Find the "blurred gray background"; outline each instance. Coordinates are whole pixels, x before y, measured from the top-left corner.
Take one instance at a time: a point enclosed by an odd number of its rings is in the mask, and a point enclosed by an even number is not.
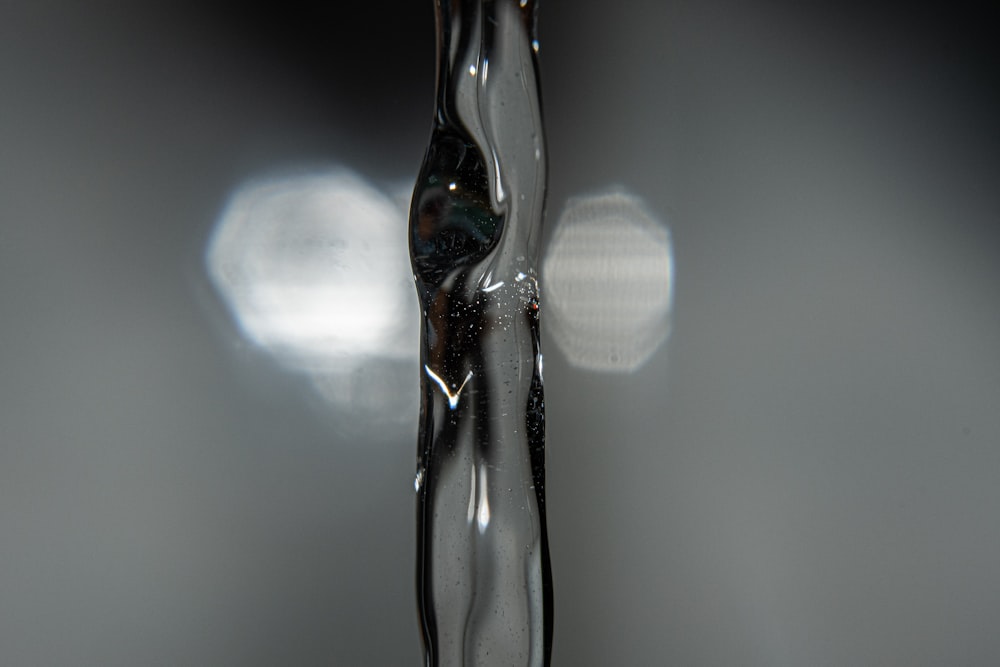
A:
[[[984,5],[911,5],[904,14],[878,4],[543,0],[541,8],[541,66],[550,163],[549,236],[568,197],[620,187],[636,195],[671,229],[676,271],[671,337],[646,364],[631,373],[605,374],[575,369],[546,334],[549,523],[556,594],[554,665],[1000,665],[1000,142],[995,19]],[[14,2],[0,2],[0,664],[5,666],[260,665],[412,666],[420,662],[413,584],[415,423],[385,405],[407,404],[413,385],[355,375],[355,391],[386,399],[367,408],[323,398],[309,378],[246,340],[205,271],[205,248],[231,194],[249,180],[282,170],[343,164],[387,192],[415,176],[431,124],[434,71],[432,3]]]

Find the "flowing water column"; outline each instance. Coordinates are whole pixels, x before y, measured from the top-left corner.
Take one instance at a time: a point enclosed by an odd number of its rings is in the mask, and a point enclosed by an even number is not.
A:
[[[426,665],[451,667],[466,665],[506,667],[548,665],[551,648],[552,598],[544,503],[544,409],[539,341],[539,302],[536,269],[545,191],[545,158],[537,74],[535,28],[536,4],[533,0],[436,0],[438,59],[436,114],[431,139],[413,195],[410,217],[410,253],[422,313],[421,346],[421,408],[416,487],[418,495],[418,598]]]

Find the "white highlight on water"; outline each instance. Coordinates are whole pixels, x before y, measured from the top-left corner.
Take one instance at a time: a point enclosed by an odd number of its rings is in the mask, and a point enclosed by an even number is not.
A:
[[[444,380],[437,374],[429,368],[426,364],[424,368],[427,374],[441,389],[445,394],[447,398],[450,409],[456,409],[462,391],[468,382],[473,376],[473,372],[470,370],[461,385],[453,393],[448,387]]]

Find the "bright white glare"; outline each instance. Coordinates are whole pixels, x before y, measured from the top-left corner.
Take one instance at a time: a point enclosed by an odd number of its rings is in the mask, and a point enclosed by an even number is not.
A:
[[[338,428],[349,432],[409,428],[417,422],[419,309],[412,281],[406,239],[408,194],[394,192],[391,199],[351,171],[341,168],[260,179],[247,183],[232,195],[206,248],[206,267],[244,337],[270,353],[284,367],[306,373],[319,396],[352,418],[337,420]]]
[[[205,252],[208,272],[246,338],[273,354],[284,366],[314,373],[333,372],[344,373],[374,357],[385,359],[416,358],[418,314],[406,244],[406,213],[388,197],[346,168],[259,180],[244,185],[231,197]]]
[[[667,229],[648,212],[640,199],[622,191],[572,199],[565,206],[543,264],[545,321],[560,348],[573,365],[589,370],[631,372],[643,365],[668,336],[672,297],[673,267],[671,243]]]
[[[449,408],[453,410],[456,408],[462,391],[468,382],[473,376],[473,372],[470,370],[461,385],[453,392],[448,387],[444,380],[425,364],[424,369],[426,373],[439,387],[448,399]]]
[[[479,471],[480,475],[479,484],[479,493],[477,519],[478,529],[480,534],[484,534],[489,524],[491,518],[491,514],[488,497],[488,487],[487,470],[485,465],[480,465]]]

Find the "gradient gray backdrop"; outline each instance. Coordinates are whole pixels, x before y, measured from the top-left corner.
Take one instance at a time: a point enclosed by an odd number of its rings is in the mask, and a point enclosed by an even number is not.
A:
[[[548,340],[548,506],[556,593],[555,666],[1000,665],[1000,145],[995,20],[982,8],[913,5],[904,12],[838,3],[542,0],[541,58],[550,160],[550,224],[568,197],[619,185],[640,196],[672,229],[677,271],[672,337],[649,363],[632,375],[605,376],[574,370]],[[390,3],[54,2],[0,1],[0,664],[7,666],[394,666],[420,663],[413,581],[415,430],[330,408],[303,379],[242,339],[202,267],[205,244],[231,192],[247,179],[287,166],[343,164],[382,185],[412,180],[428,134],[433,94],[433,20],[430,0]]]

